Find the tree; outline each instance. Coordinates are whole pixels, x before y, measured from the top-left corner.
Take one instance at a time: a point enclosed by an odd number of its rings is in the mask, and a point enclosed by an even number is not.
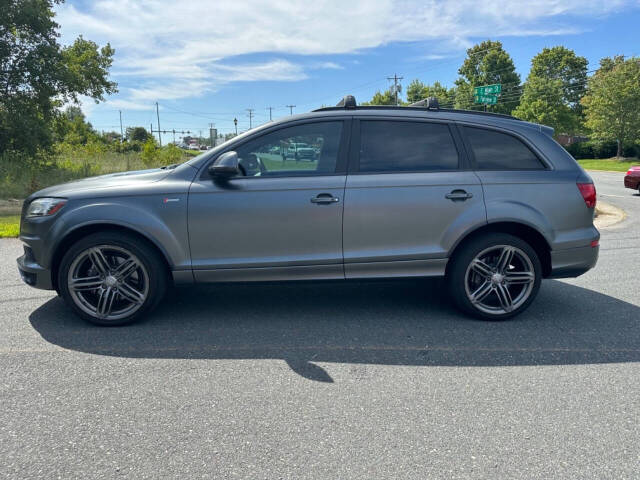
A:
[[[411,82],[407,88],[407,102],[412,103],[431,97],[435,97],[441,106],[453,106],[455,99],[455,88],[446,88],[437,81],[432,85],[425,84],[419,80],[416,79]]]
[[[126,130],[126,137],[128,141],[137,141],[142,143],[146,142],[150,135],[144,127],[128,127]]]
[[[460,78],[455,82],[457,86],[456,99],[456,107],[470,109],[473,104],[473,88],[479,86],[499,83],[503,86],[501,95],[505,100],[498,99],[498,104],[487,107],[491,111],[502,113],[510,113],[519,102],[520,75],[515,71],[515,66],[510,56],[503,48],[501,42],[488,40],[467,49],[467,57],[458,71]]]
[[[54,120],[61,105],[77,102],[80,95],[88,96],[97,102],[103,100],[105,95],[116,91],[116,84],[108,79],[108,71],[111,65],[114,51],[109,44],[99,49],[95,43],[79,37],[72,45],[63,47],[58,42],[59,26],[54,20],[53,6],[63,0],[4,0],[0,15],[0,154],[8,150],[22,151],[31,154],[52,144]]]
[[[585,109],[586,125],[590,130],[593,138],[599,140],[617,140],[617,157],[623,157],[623,145],[627,142],[636,140],[640,138],[640,58],[634,56],[625,61],[623,57],[604,58],[600,62],[601,68],[589,79],[587,93],[581,101]]]
[[[557,46],[552,48],[545,48],[532,59],[532,67],[528,78],[538,78],[552,80],[559,80],[562,84],[562,98],[563,102],[575,111],[580,111],[580,100],[584,95],[586,91],[588,61],[585,57],[577,56],[574,51],[561,46]]]
[[[98,136],[92,126],[86,119],[81,109],[75,105],[70,105],[62,112],[57,112],[54,116],[52,123],[53,134],[52,139],[56,142],[64,142],[76,145],[80,144],[84,145],[89,141],[98,141]]]
[[[566,133],[573,132],[578,123],[576,115],[565,101],[562,81],[558,79],[546,79],[534,76],[528,79],[518,107],[513,111],[513,115],[521,119],[554,127],[556,133]]]
[[[363,105],[396,105],[395,94],[394,87],[392,86],[383,92],[377,91],[369,102],[364,102]],[[398,92],[402,91],[401,90],[401,86],[398,87]],[[403,102],[399,101],[400,105]]]
[[[576,56],[573,51],[561,46],[546,48],[532,59],[532,67],[524,86],[520,104],[513,112],[514,115],[525,120],[548,125],[554,128],[557,133],[573,133],[579,129],[582,122],[582,109],[580,101],[586,89],[587,67],[588,61],[583,57]]]

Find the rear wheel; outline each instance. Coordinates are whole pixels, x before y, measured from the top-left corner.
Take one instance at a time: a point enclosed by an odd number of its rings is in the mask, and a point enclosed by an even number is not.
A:
[[[510,318],[524,311],[530,304],[538,293],[542,271],[540,261],[534,249],[522,239],[508,234],[495,233],[484,235],[472,240],[461,248],[453,259],[448,272],[448,282],[451,296],[457,306],[464,311],[482,319],[499,320]]]
[[[156,306],[164,295],[167,285],[167,273],[163,261],[152,247],[133,236],[116,232],[99,232],[88,236],[75,243],[63,257],[58,273],[58,285],[61,295],[79,316],[97,325],[122,325],[135,321]]]

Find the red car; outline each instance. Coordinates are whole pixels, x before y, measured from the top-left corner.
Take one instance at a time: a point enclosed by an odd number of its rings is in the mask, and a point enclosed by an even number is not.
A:
[[[631,166],[627,172],[624,178],[624,187],[636,190],[640,193],[640,166]]]

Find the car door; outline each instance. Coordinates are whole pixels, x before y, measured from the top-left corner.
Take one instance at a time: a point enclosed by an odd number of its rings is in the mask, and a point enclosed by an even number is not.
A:
[[[462,234],[474,226],[487,223],[481,184],[476,174],[468,168],[466,157],[456,127],[443,122],[400,118],[372,118],[354,121],[349,170],[346,186],[343,235],[345,274],[346,278],[389,276],[412,276],[440,275],[444,273],[448,254]]]
[[[290,124],[261,133],[234,147],[238,154],[242,174],[227,180],[217,180],[210,177],[206,171],[192,184],[189,197],[189,232],[193,271],[196,281],[269,280],[296,278],[343,278],[342,255],[342,225],[346,162],[347,121],[337,119]],[[320,153],[313,161],[300,162],[286,154],[290,144],[305,142],[315,146]]]

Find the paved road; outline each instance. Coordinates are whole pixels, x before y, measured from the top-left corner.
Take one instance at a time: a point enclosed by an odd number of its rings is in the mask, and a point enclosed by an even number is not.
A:
[[[461,317],[445,302],[440,281],[228,287],[216,286],[181,292],[146,323],[125,328],[101,329],[77,321],[54,295],[22,286],[13,263],[21,248],[16,240],[0,241],[0,477],[13,478],[383,478],[639,478],[640,459],[640,198],[621,188],[621,174],[597,173],[594,177],[602,198],[627,210],[628,220],[602,233],[601,261],[595,270],[573,281],[545,281],[539,298],[526,314],[508,323],[485,323]]]

